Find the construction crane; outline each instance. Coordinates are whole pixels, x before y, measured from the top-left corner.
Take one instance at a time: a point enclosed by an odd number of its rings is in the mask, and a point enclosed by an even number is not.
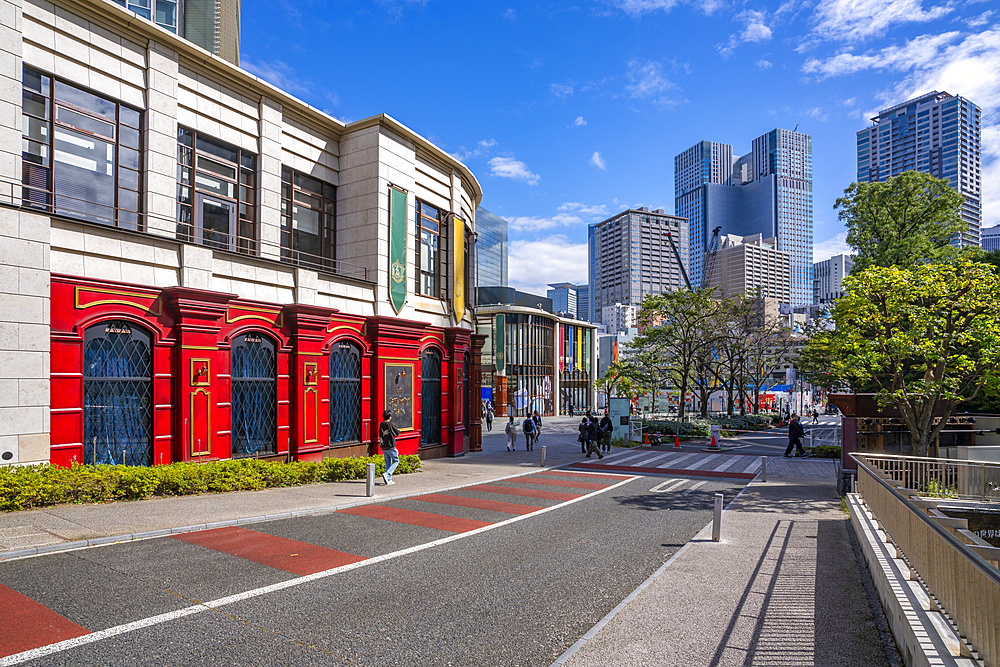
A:
[[[685,283],[689,291],[693,289],[683,263],[677,246],[672,237],[671,232],[667,231],[665,234],[667,241],[671,247],[678,263],[678,266]]]
[[[708,286],[713,272],[719,247],[719,236],[722,226],[717,226],[713,231],[703,269],[701,287],[704,288]]]

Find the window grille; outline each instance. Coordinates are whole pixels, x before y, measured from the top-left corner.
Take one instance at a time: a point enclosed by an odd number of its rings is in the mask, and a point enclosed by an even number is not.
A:
[[[330,444],[340,444],[361,442],[361,354],[356,345],[342,341],[331,346],[330,357]]]
[[[85,331],[84,356],[84,463],[97,464],[151,465],[153,457],[151,431],[152,403],[151,390],[152,366],[150,333],[119,320],[89,326]]]
[[[421,446],[426,447],[440,444],[442,440],[441,435],[442,424],[441,377],[441,354],[435,350],[426,350],[422,357],[422,367],[421,390],[422,401],[421,406]]]
[[[276,454],[277,428],[276,366],[275,345],[270,339],[258,333],[251,332],[237,337],[233,340],[231,355],[232,397],[232,420],[233,458],[240,458]]]

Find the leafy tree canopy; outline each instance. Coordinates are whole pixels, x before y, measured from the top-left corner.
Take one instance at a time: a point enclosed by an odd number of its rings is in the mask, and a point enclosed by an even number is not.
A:
[[[848,228],[847,242],[857,251],[853,272],[859,272],[871,267],[910,266],[949,259],[959,251],[950,244],[954,235],[966,228],[960,216],[963,197],[950,186],[947,180],[937,179],[923,172],[907,171],[884,182],[851,184],[834,205]]]

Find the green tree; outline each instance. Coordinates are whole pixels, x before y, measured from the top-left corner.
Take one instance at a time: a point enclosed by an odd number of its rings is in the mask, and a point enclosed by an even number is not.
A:
[[[963,197],[950,186],[947,180],[935,178],[926,173],[907,171],[884,182],[870,183],[852,183],[834,205],[848,229],[847,242],[857,251],[853,272],[859,272],[873,266],[909,266],[948,259],[957,252],[950,242],[955,234],[967,228],[960,216]]]
[[[985,387],[997,386],[1000,360],[1000,279],[992,266],[962,259],[952,262],[900,267],[873,267],[845,278],[846,295],[834,306],[835,330],[822,337],[823,352],[832,360],[830,368],[842,380],[852,386],[870,384],[876,387],[880,405],[897,407],[911,435],[914,455],[924,456],[948,420],[935,420],[935,415],[949,415],[960,402],[974,400]]]

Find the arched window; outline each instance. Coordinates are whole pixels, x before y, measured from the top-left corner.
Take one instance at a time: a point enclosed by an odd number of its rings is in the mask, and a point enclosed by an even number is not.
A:
[[[442,440],[441,435],[442,426],[441,373],[441,354],[435,350],[429,349],[422,354],[422,366],[421,391],[422,398],[421,409],[421,446],[426,447],[440,444]]]
[[[151,335],[141,328],[120,320],[114,320],[87,327],[84,336],[84,463],[97,464],[151,465],[153,457],[151,432],[152,412],[151,380],[152,376]]]
[[[270,339],[256,332],[250,332],[233,338],[231,355],[232,399],[232,437],[234,458],[275,454],[277,441],[276,426],[277,399],[276,394],[276,362],[275,345]]]
[[[330,351],[330,444],[361,442],[361,406],[362,402],[361,381],[361,353],[357,346],[348,342],[340,342],[332,345]]]

